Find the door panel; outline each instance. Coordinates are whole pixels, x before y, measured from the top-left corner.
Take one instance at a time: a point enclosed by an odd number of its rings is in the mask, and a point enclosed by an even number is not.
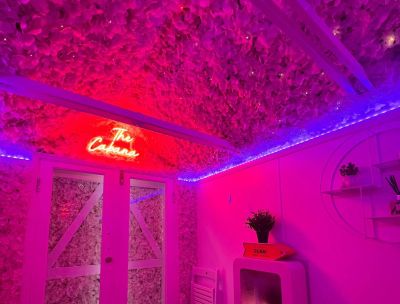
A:
[[[99,303],[101,252],[103,192],[103,176],[94,174],[88,174],[75,171],[68,171],[55,169],[53,173],[48,252],[48,273],[46,285],[46,303]]]

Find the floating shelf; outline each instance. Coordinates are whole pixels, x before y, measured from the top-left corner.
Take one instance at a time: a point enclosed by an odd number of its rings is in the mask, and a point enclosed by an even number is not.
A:
[[[371,191],[380,188],[378,185],[372,184],[368,184],[370,185],[364,185],[347,187],[335,189],[330,190],[322,191],[322,193],[332,195],[341,195],[345,194],[358,193],[361,191]]]
[[[388,169],[400,169],[400,159],[394,159],[396,160],[387,161],[375,164],[374,166],[378,168],[383,170]]]
[[[372,220],[385,221],[392,221],[390,220],[400,221],[400,215],[390,215],[386,216],[377,216],[369,217],[368,219]]]

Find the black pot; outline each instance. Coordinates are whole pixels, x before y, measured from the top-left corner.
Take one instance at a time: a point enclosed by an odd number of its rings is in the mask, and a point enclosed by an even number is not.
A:
[[[259,244],[260,243],[268,243],[269,231],[256,231]]]

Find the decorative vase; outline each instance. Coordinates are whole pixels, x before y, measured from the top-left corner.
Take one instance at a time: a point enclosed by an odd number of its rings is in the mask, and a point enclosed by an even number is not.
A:
[[[258,240],[258,243],[268,243],[269,233],[269,231],[256,231]]]

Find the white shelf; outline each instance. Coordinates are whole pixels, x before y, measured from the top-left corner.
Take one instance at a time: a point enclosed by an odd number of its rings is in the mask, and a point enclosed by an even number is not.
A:
[[[400,169],[400,159],[394,159],[396,160],[392,160],[378,163],[374,165],[376,167],[383,170],[388,169]]]
[[[375,190],[379,188],[379,186],[374,184],[370,184],[368,185],[364,185],[347,187],[335,189],[330,190],[322,191],[322,193],[332,195],[342,195],[346,194],[359,193],[362,191],[370,191]]]
[[[369,217],[368,219],[372,220],[383,221],[391,221],[395,220],[396,221],[400,221],[400,215],[389,215],[387,216],[377,216]]]

